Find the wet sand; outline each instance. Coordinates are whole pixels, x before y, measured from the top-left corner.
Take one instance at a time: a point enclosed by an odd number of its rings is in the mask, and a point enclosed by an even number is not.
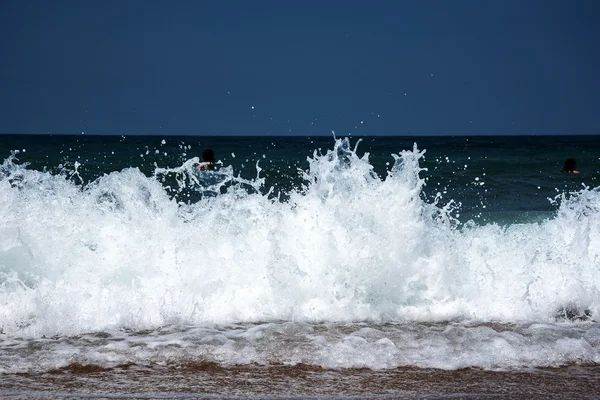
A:
[[[75,364],[63,369],[41,374],[10,374],[0,375],[0,397],[14,399],[30,399],[91,398],[95,399],[136,398],[145,399],[186,398],[252,398],[256,399],[267,398],[375,399],[438,398],[472,398],[591,399],[600,399],[600,366],[573,366],[555,369],[541,369],[497,372],[474,369],[451,371],[411,368],[377,371],[362,369],[349,369],[335,370],[303,365],[291,366],[240,366],[224,368],[211,362],[173,367],[154,366],[150,368],[131,365],[111,369]]]

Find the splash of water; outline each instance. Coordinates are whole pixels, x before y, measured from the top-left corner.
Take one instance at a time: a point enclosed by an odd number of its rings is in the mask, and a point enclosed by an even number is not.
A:
[[[600,301],[600,259],[599,192],[586,188],[562,202],[556,217],[539,223],[506,226],[466,224],[460,227],[452,215],[452,203],[443,208],[422,198],[425,171],[418,166],[424,152],[415,148],[393,155],[395,161],[384,180],[374,174],[367,154],[360,158],[347,140],[337,140],[332,150],[309,157],[303,188],[291,192],[287,201],[279,201],[261,192],[260,167],[255,180],[243,180],[227,167],[216,173],[195,170],[193,158],[177,168],[156,168],[155,175],[147,177],[135,167],[113,172],[85,185],[67,175],[30,170],[16,162],[15,153],[0,166],[0,309],[0,327],[6,335],[22,336],[65,335],[122,328],[149,329],[175,324],[218,324],[260,321],[368,321],[381,322],[463,320],[514,322],[554,320],[558,308],[569,307],[598,314]],[[206,194],[197,200],[186,203],[175,201],[169,189]],[[169,174],[175,177],[173,188],[166,188],[159,178]]]

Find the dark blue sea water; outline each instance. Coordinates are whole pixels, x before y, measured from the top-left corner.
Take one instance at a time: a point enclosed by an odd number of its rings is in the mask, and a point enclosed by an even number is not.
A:
[[[426,182],[422,195],[430,201],[440,194],[442,204],[452,200],[462,205],[458,209],[461,221],[508,221],[545,217],[556,210],[556,204],[547,200],[558,194],[581,190],[584,186],[596,187],[600,176],[600,147],[597,136],[465,136],[461,137],[378,137],[350,138],[351,148],[361,157],[366,153],[374,172],[383,180],[394,163],[392,153],[412,149],[414,144],[427,151],[419,163],[423,171],[419,174]],[[195,157],[201,158],[202,149],[213,148],[222,167],[231,167],[233,175],[248,179],[257,178],[257,164],[264,182],[259,191],[285,200],[291,190],[298,190],[305,183],[299,170],[308,170],[307,157],[333,149],[335,141],[333,137],[258,137],[122,136],[95,136],[5,135],[0,138],[0,151],[6,160],[14,149],[21,151],[17,156],[20,164],[29,163],[31,169],[47,171],[54,174],[65,174],[76,183],[88,183],[105,174],[129,168],[137,168],[149,177],[156,176],[157,168],[178,168]],[[194,201],[199,200],[199,190],[177,191],[170,187],[175,174],[157,177],[177,200]],[[564,160],[571,157],[576,158],[581,173],[577,175],[560,173]]]
[[[316,373],[322,389],[330,372],[342,379],[343,371],[371,371],[369,377],[400,368],[435,373],[475,368],[479,371],[529,371],[541,379],[548,367],[566,381],[577,374],[588,377],[600,360],[600,328],[596,319],[600,309],[600,147],[596,136],[454,137],[209,137],[1,135],[0,150],[0,375],[16,387],[17,377],[50,374],[110,374],[131,371],[170,376],[180,369],[209,375],[232,368],[248,375],[240,385],[263,377],[260,368],[294,367],[282,375],[278,390],[301,375]],[[204,149],[213,148],[218,162],[214,172],[196,168]],[[576,157],[579,174],[561,173],[564,159]],[[338,392],[299,390],[303,394],[359,393],[338,387]],[[28,397],[24,382],[18,392],[1,394]],[[50,397],[60,391],[50,381]],[[487,387],[471,395],[495,393]],[[459,386],[441,392],[464,393]]]

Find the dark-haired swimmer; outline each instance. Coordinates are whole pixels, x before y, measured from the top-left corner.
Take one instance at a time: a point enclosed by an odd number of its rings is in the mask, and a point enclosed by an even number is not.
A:
[[[566,159],[563,165],[563,169],[562,172],[565,173],[569,173],[578,174],[579,172],[576,168],[576,160],[573,158],[570,158]]]
[[[215,169],[215,162],[216,162],[214,153],[212,149],[205,149],[202,155],[203,159],[203,162],[198,164],[196,167],[200,169],[213,170]]]

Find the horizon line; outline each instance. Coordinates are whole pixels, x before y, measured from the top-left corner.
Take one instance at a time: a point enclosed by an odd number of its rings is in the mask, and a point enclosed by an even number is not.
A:
[[[421,136],[434,137],[459,136],[457,137],[471,136],[593,136],[600,135],[600,133],[506,133],[397,133],[393,134],[385,133],[355,133],[339,134],[333,131],[329,133],[295,134],[284,134],[278,133],[274,134],[268,133],[264,134],[258,133],[101,133],[95,132],[91,133],[83,132],[79,133],[51,132],[42,133],[22,132],[1,132],[0,135],[13,136],[21,135],[34,136],[112,136],[171,136],[204,137],[305,137],[310,137],[315,136],[324,137],[333,135],[337,137],[359,136],[378,137],[421,137]]]

